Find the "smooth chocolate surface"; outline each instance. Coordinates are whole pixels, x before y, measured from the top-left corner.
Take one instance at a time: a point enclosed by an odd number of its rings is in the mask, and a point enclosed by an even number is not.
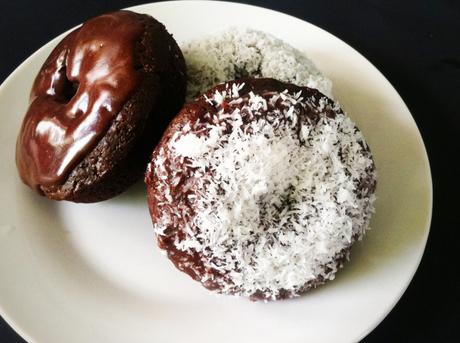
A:
[[[106,131],[115,116],[138,85],[139,78],[134,53],[135,44],[143,32],[143,26],[136,13],[125,11],[118,11],[91,19],[68,35],[53,51],[38,74],[31,91],[30,106],[27,112],[17,141],[16,160],[21,178],[28,185],[37,189],[39,185],[52,185],[61,184],[72,169],[98,142]]]

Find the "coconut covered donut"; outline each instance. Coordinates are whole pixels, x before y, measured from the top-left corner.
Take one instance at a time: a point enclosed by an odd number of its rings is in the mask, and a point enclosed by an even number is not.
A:
[[[219,293],[245,296],[255,300],[273,300],[292,297],[334,278],[335,274],[347,259],[352,244],[361,238],[368,228],[373,208],[376,179],[375,166],[369,149],[360,131],[345,113],[331,100],[316,90],[284,83],[273,79],[243,79],[218,85],[185,106],[169,126],[154,152],[146,174],[149,206],[159,246],[176,266],[209,289]]]
[[[230,28],[216,34],[207,36],[189,43],[183,49],[184,56],[187,64],[188,74],[187,99],[191,99],[217,84],[231,80],[247,77],[257,77],[274,78],[286,82],[317,89],[324,94],[331,97],[332,93],[332,82],[322,74],[305,54],[279,39],[265,32],[249,29]]]

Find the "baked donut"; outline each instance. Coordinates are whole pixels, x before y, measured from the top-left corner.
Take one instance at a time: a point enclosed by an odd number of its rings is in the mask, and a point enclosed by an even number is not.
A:
[[[183,104],[186,88],[186,76],[185,63],[178,45],[162,24],[150,16],[129,11],[117,11],[90,19],[65,37],[51,53],[38,73],[31,90],[30,105],[26,114],[18,137],[16,149],[16,162],[22,181],[43,195],[56,200],[68,200],[76,202],[93,202],[107,199],[120,193],[142,176],[151,153],[167,125]]]
[[[154,151],[146,173],[149,207],[158,243],[178,269],[186,273],[209,289],[220,293],[244,296],[256,300],[272,300],[290,298],[332,279],[347,258],[352,244],[363,236],[368,227],[373,209],[376,174],[373,159],[361,133],[347,115],[331,100],[316,90],[285,83],[272,79],[243,79],[218,85],[193,101],[186,104],[171,123]]]
[[[190,100],[217,84],[231,80],[250,77],[275,78],[281,81],[317,89],[328,97],[332,96],[332,83],[315,65],[306,54],[296,49],[285,42],[265,32],[247,28],[231,27],[222,31],[201,37],[186,44],[182,49],[186,61],[188,73],[187,100]]]

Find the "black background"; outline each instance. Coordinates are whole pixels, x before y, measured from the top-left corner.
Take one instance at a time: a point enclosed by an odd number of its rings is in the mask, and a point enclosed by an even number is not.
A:
[[[460,217],[457,209],[459,188],[457,179],[460,169],[455,163],[460,152],[458,141],[460,128],[460,1],[317,1],[244,1],[293,15],[317,25],[340,38],[362,53],[386,76],[399,92],[411,111],[423,136],[428,151],[433,175],[434,205],[432,225],[428,244],[421,264],[410,286],[400,301],[387,317],[363,342],[460,342],[460,294],[458,258],[460,247]],[[111,10],[139,4],[138,1],[119,0],[107,1],[81,0],[57,1],[45,0],[37,1],[16,0],[1,2],[0,7],[0,78],[1,82],[28,56],[54,37],[90,17]],[[0,342],[23,342],[6,323],[0,319]]]

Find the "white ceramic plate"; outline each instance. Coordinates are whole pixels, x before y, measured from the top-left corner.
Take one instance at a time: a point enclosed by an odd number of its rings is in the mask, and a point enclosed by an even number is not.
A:
[[[25,61],[0,87],[0,212],[0,313],[26,340],[40,342],[263,342],[356,342],[373,329],[393,307],[408,285],[420,261],[428,236],[432,203],[431,179],[428,160],[420,134],[410,113],[395,89],[371,63],[344,42],[315,26],[290,16],[261,8],[231,3],[186,1],[158,3],[134,7],[135,11],[151,14],[164,23],[180,44],[231,25],[250,26],[273,34],[307,53],[322,71],[333,80],[335,96],[364,133],[374,155],[379,174],[377,212],[372,222],[373,229],[353,250],[350,262],[334,281],[297,299],[270,303],[253,303],[243,299],[215,296],[175,269],[156,247],[142,183],[137,184],[124,194],[109,201],[89,205],[50,201],[37,195],[19,182],[14,161],[15,140],[27,103],[32,80],[59,37],[50,42]]]

